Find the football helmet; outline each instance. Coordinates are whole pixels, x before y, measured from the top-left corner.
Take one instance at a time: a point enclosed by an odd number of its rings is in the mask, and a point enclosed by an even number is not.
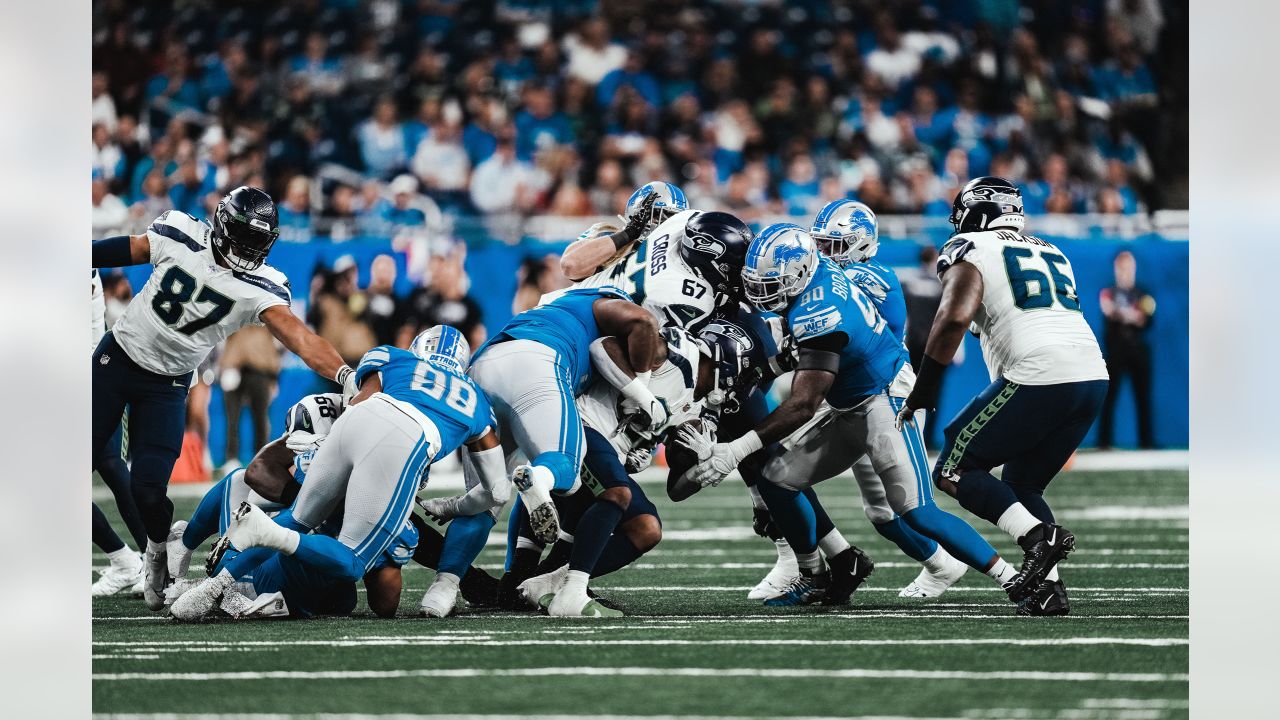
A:
[[[258,269],[264,262],[279,234],[278,212],[275,203],[267,193],[257,188],[241,186],[228,193],[219,203],[212,218],[212,248],[232,269],[248,272]]]
[[[741,284],[740,277],[747,250],[755,235],[744,222],[732,214],[718,211],[696,213],[689,218],[679,246],[680,256],[690,268],[710,284],[718,295],[737,299],[740,295]]]
[[[639,212],[647,196],[656,192],[658,196],[654,203],[649,218],[644,219],[646,229],[651,229],[670,217],[689,208],[688,202],[684,192],[676,185],[662,181],[651,181],[637,188],[627,201],[622,219],[626,222],[632,221],[635,214]]]
[[[452,326],[444,325],[436,325],[422,332],[414,338],[409,348],[412,353],[423,360],[449,368],[459,373],[464,373],[470,361],[471,351],[468,342],[461,332]]]
[[[749,332],[739,325],[726,319],[716,318],[709,323],[699,332],[698,341],[704,360],[712,363],[713,375],[713,388],[704,399],[708,404],[715,407],[736,403],[737,380],[740,374],[753,367],[760,366],[768,361],[763,356],[763,350]]]
[[[1020,190],[1006,179],[992,176],[982,176],[969,181],[959,192],[953,202],[949,220],[957,233],[980,231],[1004,227],[1020,232],[1026,223]]]
[[[816,216],[811,229],[811,234],[817,250],[842,266],[852,263],[864,262],[875,255],[878,249],[878,228],[875,214],[867,205],[851,200],[843,199],[829,203]]]
[[[812,237],[801,227],[786,222],[767,226],[751,244],[742,271],[742,283],[746,300],[761,311],[782,312],[807,286],[820,261]]]

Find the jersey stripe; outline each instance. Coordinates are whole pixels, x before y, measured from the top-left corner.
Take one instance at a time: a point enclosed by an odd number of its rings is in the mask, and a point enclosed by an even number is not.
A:
[[[194,252],[200,252],[204,250],[204,246],[195,240],[190,236],[178,228],[163,223],[155,222],[149,226],[148,231],[155,233],[180,243],[184,245]]]

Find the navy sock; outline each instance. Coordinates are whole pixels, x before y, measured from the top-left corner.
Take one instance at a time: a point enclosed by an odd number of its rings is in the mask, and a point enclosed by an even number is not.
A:
[[[906,512],[903,517],[907,524],[922,534],[932,538],[945,548],[949,554],[977,570],[985,572],[987,566],[998,553],[974,528],[961,519],[940,509],[933,503]]]
[[[1051,524],[1055,524],[1054,514],[1044,498],[1042,489],[1020,485],[1009,485],[1013,491],[1015,496],[1032,515],[1043,522]]]
[[[813,510],[815,518],[816,537],[821,539],[835,529],[834,523],[821,503],[814,489],[811,487],[805,489],[802,494],[807,499]]]
[[[102,510],[94,503],[92,507],[92,539],[94,544],[105,553],[115,552],[125,547],[124,543],[112,527]]]
[[[556,570],[570,561],[575,542],[559,538],[545,557],[532,572],[532,577]]]
[[[582,516],[578,523],[574,536],[574,541],[569,563],[570,570],[580,571],[590,573],[599,559],[611,535],[622,517],[623,509],[616,504],[606,500],[597,500]]]
[[[489,512],[483,512],[478,515],[459,517],[452,520],[447,530],[437,569],[438,573],[450,573],[460,578],[465,576],[469,567],[483,549],[490,531],[497,522]]]
[[[771,482],[765,481],[757,487],[770,511],[776,525],[796,553],[803,554],[810,553],[816,550],[818,540],[816,515],[813,506],[805,496],[799,492],[783,488]]]
[[[504,572],[510,572],[518,563],[519,538],[533,539],[533,535],[531,526],[520,496],[516,495],[508,520],[507,535],[507,552],[504,564]]]
[[[192,550],[197,548],[208,539],[219,532],[222,522],[222,513],[230,478],[229,474],[210,489],[204,496],[191,516],[182,538],[184,546]]]
[[[993,524],[997,524],[1001,515],[1018,500],[1010,486],[1004,483],[986,471],[978,470],[970,470],[963,473],[956,482],[957,499],[962,507],[977,516]]]
[[[938,546],[937,542],[923,535],[915,530],[900,517],[894,517],[891,521],[884,523],[872,524],[879,534],[892,542],[906,555],[917,561],[922,562],[934,554]]]
[[[627,566],[644,554],[630,540],[625,533],[619,532],[611,537],[600,554],[591,573],[591,577],[601,577]]]

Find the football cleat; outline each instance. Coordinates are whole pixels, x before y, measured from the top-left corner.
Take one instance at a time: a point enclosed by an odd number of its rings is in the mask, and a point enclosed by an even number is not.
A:
[[[143,564],[144,579],[143,584],[143,599],[150,610],[157,611],[164,607],[164,592],[169,579],[167,567],[166,553],[162,550],[153,552],[149,550],[144,553]]]
[[[472,567],[463,577],[460,582],[459,587],[462,597],[470,605],[476,607],[493,607],[497,606],[500,587],[500,581],[479,568]]]
[[[288,617],[290,613],[282,592],[274,592],[259,595],[251,601],[250,606],[239,615],[238,619],[264,619],[280,617]]]
[[[212,545],[205,561],[205,572],[208,577],[213,577],[216,573],[217,569],[226,553],[228,551],[233,549],[230,540],[226,536],[222,536]]]
[[[517,587],[530,577],[526,571],[506,571],[500,579],[496,602],[498,609],[516,611],[528,609],[528,605],[521,596]]]
[[[549,476],[549,472],[537,473],[532,465],[521,465],[514,470],[512,480],[520,495],[528,513],[531,527],[535,536],[544,543],[551,544],[557,540],[559,531],[558,517],[551,494],[554,479]]]
[[[170,607],[170,613],[177,621],[194,622],[203,619],[220,601],[224,593],[235,581],[229,571],[223,570],[217,576],[200,581],[196,586],[182,593]]]
[[[444,618],[453,613],[456,607],[459,592],[458,583],[456,578],[437,575],[436,579],[428,589],[420,602],[419,613],[420,617],[427,617]]]
[[[259,507],[244,501],[234,514],[226,532],[226,537],[234,547],[241,551],[253,547],[263,547],[284,552],[288,551],[288,536],[290,531],[274,522]]]
[[[1065,528],[1055,524],[1041,523],[1017,541],[1024,551],[1024,559],[1019,573],[1006,589],[1010,598],[1017,602],[1033,595],[1044,580],[1049,571],[1060,562],[1066,559],[1075,548],[1075,536]]]
[[[143,576],[143,564],[140,557],[130,551],[129,556],[132,562],[118,565],[114,563],[100,573],[99,578],[91,585],[91,597],[103,597],[117,594],[128,589],[142,591],[140,586]]]
[[[1033,594],[1017,603],[1017,611],[1019,615],[1030,616],[1060,616],[1069,614],[1069,603],[1065,585],[1060,581],[1045,580],[1036,590]]]
[[[201,580],[184,578],[181,578],[176,580],[167,587],[165,591],[165,605],[170,606],[183,594],[192,589],[201,582]]]
[[[171,525],[171,530],[166,542],[167,566],[170,577],[176,580],[185,577],[194,551],[187,548],[183,542],[183,535],[188,524],[186,520],[178,520]]]
[[[802,569],[799,576],[782,592],[765,600],[763,605],[773,607],[807,605],[820,601],[825,593],[830,581],[830,573],[826,571],[818,574],[809,574]]]
[[[774,566],[769,572],[748,594],[748,600],[762,600],[783,593],[799,576],[799,568],[793,551],[788,543],[784,540],[776,541],[778,557]]]
[[[907,586],[899,592],[899,597],[920,598],[934,598],[938,597],[958,581],[969,570],[967,565],[948,554],[944,559],[943,566],[935,573],[926,568],[922,569],[919,575]],[[938,549],[943,552],[946,550]]]
[[[551,601],[551,597],[557,593],[563,584],[568,571],[567,564],[551,572],[529,578],[518,586],[519,595],[523,598],[527,606],[535,608],[547,607]]]
[[[546,607],[548,615],[555,617],[588,617],[603,618],[624,617],[624,613],[618,610],[607,607],[590,597],[584,592],[566,592],[562,590],[554,594]]]
[[[217,605],[218,609],[230,617],[239,619],[245,616],[253,607],[253,602],[247,597],[233,587],[225,590]]]
[[[830,570],[830,583],[821,599],[823,605],[847,605],[851,596],[874,570],[874,563],[867,554],[855,546],[851,547],[828,559]]]

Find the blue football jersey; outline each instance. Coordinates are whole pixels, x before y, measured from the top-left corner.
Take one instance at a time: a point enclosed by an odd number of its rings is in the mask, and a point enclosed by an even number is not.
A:
[[[873,258],[861,263],[850,263],[844,270],[846,277],[866,295],[870,298],[887,324],[889,330],[901,343],[904,339],[906,316],[905,302],[900,281],[893,270]]]
[[[838,265],[822,256],[813,277],[804,291],[787,311],[786,318],[794,338],[798,344],[834,333],[844,333],[848,339],[841,350],[838,373],[826,399],[835,408],[853,407],[860,399],[885,391],[907,359],[907,351],[900,341],[888,330],[886,322],[866,295],[849,281]]]
[[[442,445],[437,458],[452,452],[464,443],[481,437],[488,427],[497,427],[488,397],[469,378],[446,367],[425,361],[407,350],[385,345],[370,350],[361,360],[356,370],[356,380],[359,385],[371,374],[376,372],[381,375],[382,392],[421,411],[440,430]]]
[[[585,390],[591,377],[592,369],[589,353],[590,346],[601,334],[594,317],[593,303],[601,298],[631,299],[625,292],[610,286],[571,289],[550,302],[519,314],[509,322],[503,330],[476,353],[476,359],[490,346],[503,340],[520,339],[535,341],[556,351],[574,385],[576,393]]]

